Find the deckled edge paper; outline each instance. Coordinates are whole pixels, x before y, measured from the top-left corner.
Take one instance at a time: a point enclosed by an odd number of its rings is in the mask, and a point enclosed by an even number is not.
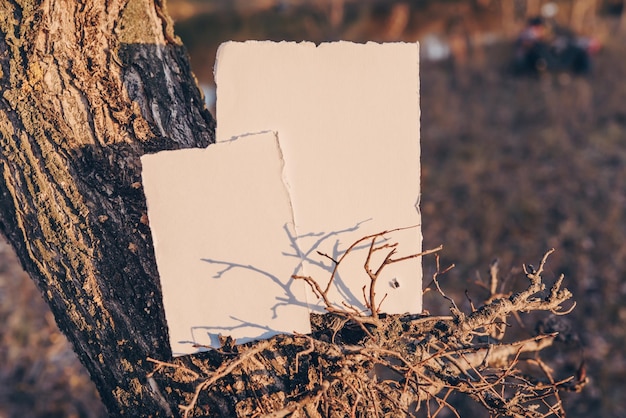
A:
[[[294,253],[290,236],[294,235],[291,203],[283,181],[283,160],[275,133],[265,132],[211,145],[206,149],[168,151],[142,156],[143,176],[158,269],[160,275],[172,349],[174,356],[198,352],[197,346],[220,347],[218,335],[231,336],[241,343],[255,339],[267,338],[278,333],[310,333],[310,322],[303,282],[292,280],[291,275],[299,269],[300,259],[284,253]]]
[[[250,41],[225,43],[219,48],[216,66],[217,100],[217,141],[224,141],[237,134],[271,129],[277,131],[285,162],[285,171],[295,219],[295,243],[304,260],[301,274],[314,277],[324,288],[334,265],[328,258],[318,255],[319,251],[337,260],[353,242],[367,235],[398,228],[409,228],[384,235],[375,245],[398,243],[396,258],[420,252],[422,239],[418,204],[420,191],[419,104],[419,44],[395,43],[388,44],[339,42],[326,44]],[[421,260],[417,258],[385,267],[377,282],[378,301],[386,294],[381,310],[390,313],[421,312]],[[369,242],[364,242],[344,261],[328,296],[336,307],[345,309],[344,302],[365,312],[362,289],[370,283],[364,264]],[[311,307],[319,312],[325,310],[313,294],[308,294]],[[380,250],[371,264],[375,269],[386,253]]]

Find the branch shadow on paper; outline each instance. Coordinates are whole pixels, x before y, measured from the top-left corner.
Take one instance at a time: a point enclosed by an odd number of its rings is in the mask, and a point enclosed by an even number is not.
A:
[[[299,306],[313,312],[323,313],[326,309],[315,301],[303,299],[304,292],[295,290],[294,285],[304,289],[306,283],[294,279],[292,275],[301,274],[306,265],[316,267],[316,275],[323,273],[324,277],[315,277],[324,288],[335,267],[334,263],[329,257],[337,261],[352,242],[341,243],[341,236],[358,230],[368,219],[347,228],[329,232],[310,233],[299,235],[293,234],[287,223],[283,227],[289,241],[289,250],[281,252],[281,256],[293,259],[293,267],[288,278],[281,277],[269,271],[248,263],[202,258],[202,261],[213,265],[224,266],[213,275],[212,279],[237,280],[237,270],[251,272],[260,279],[269,282],[276,289],[273,303],[270,308],[272,320],[280,315],[281,308]],[[243,343],[255,340],[268,338],[281,333],[292,332],[293,330],[279,330],[258,321],[258,316],[251,318],[245,318],[229,315],[231,321],[230,325],[218,324],[191,326],[190,331],[191,341],[179,341],[180,344],[189,344],[204,349],[220,347],[219,335],[230,335],[237,331],[245,330],[246,337],[237,337],[237,343]],[[353,293],[339,272],[336,272],[333,282],[334,289],[343,301],[356,307],[364,305],[360,295]],[[322,247],[326,249],[327,258],[317,252]],[[368,243],[353,250],[368,248]],[[232,303],[237,303],[236,296]],[[197,341],[204,341],[200,345]]]

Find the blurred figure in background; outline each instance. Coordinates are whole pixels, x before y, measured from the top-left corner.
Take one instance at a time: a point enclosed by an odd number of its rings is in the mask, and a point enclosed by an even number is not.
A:
[[[526,25],[519,35],[515,43],[515,52],[513,65],[515,74],[538,74],[546,72],[567,72],[581,75],[588,74],[591,70],[591,55],[597,52],[600,47],[598,41],[587,37],[579,37],[570,29],[557,24],[554,18],[558,10],[554,3],[547,3],[542,9],[542,15],[529,18]]]

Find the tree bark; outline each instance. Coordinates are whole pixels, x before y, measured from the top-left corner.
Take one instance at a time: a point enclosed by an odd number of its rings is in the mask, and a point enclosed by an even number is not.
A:
[[[162,0],[7,0],[0,2],[0,229],[15,248],[22,264],[41,291],[57,321],[91,375],[111,416],[178,416],[178,398],[165,399],[145,376],[155,367],[146,358],[168,359],[171,355],[161,293],[146,212],[139,157],[147,152],[188,147],[204,147],[214,141],[214,121],[193,78],[184,47],[175,36]]]

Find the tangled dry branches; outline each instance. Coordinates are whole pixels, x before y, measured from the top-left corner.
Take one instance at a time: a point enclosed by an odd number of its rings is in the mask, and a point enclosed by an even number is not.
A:
[[[440,270],[437,256],[437,269],[431,281],[451,305],[451,316],[410,315],[384,315],[376,301],[375,284],[384,266],[403,260],[394,258],[397,244],[375,244],[387,231],[358,240],[348,251],[365,242],[370,241],[369,255],[376,251],[388,251],[381,265],[374,269],[366,261],[365,268],[370,278],[369,289],[363,291],[369,314],[360,313],[350,306],[343,310],[331,305],[325,297],[333,279],[323,288],[314,278],[302,277],[325,303],[329,312],[323,315],[312,314],[313,333],[309,335],[277,336],[271,339],[239,346],[229,339],[221,349],[175,360],[171,363],[150,359],[156,366],[150,377],[157,388],[181,399],[181,411],[184,416],[357,417],[438,416],[444,409],[459,417],[459,413],[449,401],[452,395],[467,395],[476,401],[494,417],[564,417],[565,413],[559,393],[564,390],[579,391],[586,381],[572,377],[557,379],[550,368],[536,353],[555,342],[556,332],[504,343],[507,317],[521,313],[542,311],[562,315],[569,313],[575,305],[565,310],[564,303],[573,297],[563,285],[563,275],[547,290],[542,276],[546,262],[553,249],[546,253],[537,269],[526,265],[524,271],[529,283],[523,291],[508,295],[495,294],[497,270],[492,268],[491,298],[481,307],[465,314],[441,289],[438,278],[449,269]],[[416,257],[435,252],[439,249],[402,258]]]

